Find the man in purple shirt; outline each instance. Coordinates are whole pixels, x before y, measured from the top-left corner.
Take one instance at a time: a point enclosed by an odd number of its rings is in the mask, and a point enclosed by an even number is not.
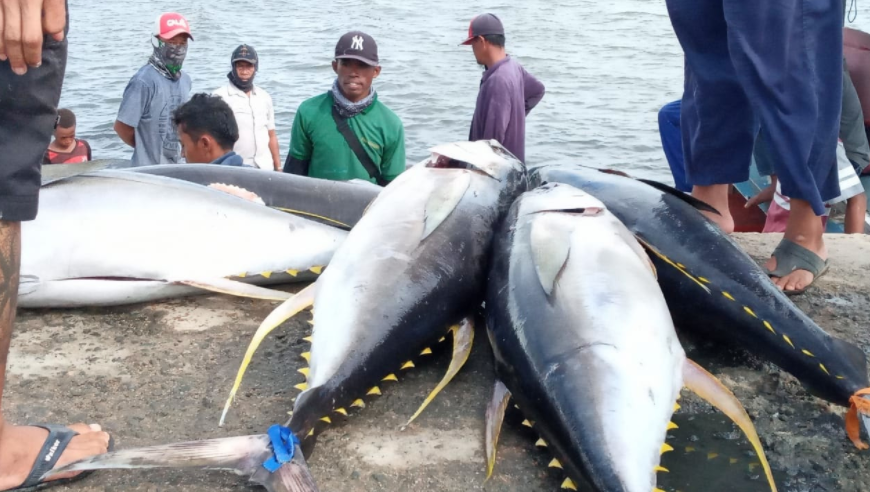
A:
[[[482,78],[475,110],[471,126],[469,141],[495,139],[522,161],[525,162],[525,118],[544,96],[545,86],[526,71],[519,62],[507,55],[505,49],[505,35],[502,23],[495,15],[487,13],[477,16],[472,20],[469,28],[468,37],[462,44],[471,45],[477,62],[487,68]]]

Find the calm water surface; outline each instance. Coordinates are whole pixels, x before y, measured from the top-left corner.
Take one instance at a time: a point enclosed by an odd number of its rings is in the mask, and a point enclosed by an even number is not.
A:
[[[132,152],[115,134],[112,129],[125,84],[151,54],[149,38],[155,17],[164,10],[180,11],[191,22],[195,40],[191,43],[185,69],[193,79],[193,92],[209,92],[226,83],[230,53],[240,43],[252,44],[259,52],[261,61],[256,81],[273,96],[282,162],[289,146],[289,134],[296,109],[303,100],[327,90],[333,81],[331,59],[338,36],[349,30],[360,29],[372,34],[379,43],[383,72],[375,84],[382,100],[402,118],[406,129],[406,144],[409,163],[422,160],[434,144],[467,138],[482,69],[476,63],[469,47],[457,46],[466,35],[469,21],[477,13],[495,11],[507,26],[508,51],[547,86],[547,95],[528,118],[527,157],[529,163],[555,162],[620,167],[642,177],[671,180],[658,135],[657,110],[682,94],[682,53],[671,28],[663,0],[613,0],[609,2],[586,0],[527,0],[523,2],[398,0],[289,2],[275,0],[106,2],[91,0],[70,0],[71,27],[69,64],[61,104],[77,113],[80,136],[91,141],[95,158],[129,158]],[[854,26],[870,25],[870,14],[863,8]]]

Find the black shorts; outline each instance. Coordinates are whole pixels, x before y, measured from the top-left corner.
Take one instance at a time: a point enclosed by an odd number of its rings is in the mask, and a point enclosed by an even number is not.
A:
[[[43,48],[42,65],[38,68],[29,67],[24,77],[13,73],[8,62],[0,62],[0,220],[15,222],[32,220],[37,216],[39,190],[41,183],[41,163],[52,136],[57,116],[57,109],[67,61],[67,39],[59,43],[46,35]]]

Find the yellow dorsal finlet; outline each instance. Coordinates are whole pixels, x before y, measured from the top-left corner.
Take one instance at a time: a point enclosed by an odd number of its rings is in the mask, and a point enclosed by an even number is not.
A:
[[[305,352],[301,354],[301,356],[305,361],[310,363],[310,356],[311,356],[310,352]]]
[[[679,429],[679,426],[677,425],[673,422],[669,422],[667,428],[667,430],[672,430]]]
[[[268,279],[269,278],[271,277],[272,273],[271,271],[263,271],[265,272],[261,272],[260,275]]]
[[[669,470],[659,465],[660,466],[656,466],[654,469],[655,472],[660,472],[669,473]]]
[[[575,484],[570,478],[566,478],[561,485],[561,488],[570,490],[577,491],[577,488]]]
[[[348,416],[348,413],[346,409],[342,408],[339,408],[335,410],[335,414],[336,413],[340,414],[346,417]]]
[[[416,367],[412,361],[408,361],[400,368],[403,370],[404,370]]]
[[[299,391],[303,391],[307,390],[308,386],[307,383],[301,383],[294,386],[294,388],[301,390]]]
[[[522,423],[523,426],[530,427],[530,428],[533,427],[534,424],[530,421],[528,420],[524,420]]]
[[[361,399],[357,399],[350,405],[351,407],[364,408],[365,408],[365,402]]]
[[[313,343],[313,338],[312,336],[308,336],[301,339],[309,343]]]
[[[420,354],[421,356],[424,355],[431,355],[432,353],[432,352],[431,348],[426,347]]]
[[[318,275],[319,275],[322,273],[323,267],[321,266],[315,266],[310,268],[310,271]]]
[[[548,465],[549,468],[555,468],[562,469],[562,466],[558,459],[555,458],[554,457]]]
[[[315,325],[314,321],[312,320],[308,320],[307,323],[313,326]]]
[[[328,424],[332,424],[332,423],[331,419],[327,416],[320,418],[319,420],[324,422]]]
[[[537,442],[536,441],[535,446],[540,447],[547,447],[547,443],[545,442],[543,438],[539,438]]]
[[[380,396],[382,394],[380,389],[378,389],[380,388],[376,386],[372,388],[367,392],[368,397],[369,396],[374,395]]]
[[[298,276],[298,273],[300,273],[296,270],[289,269],[285,271],[287,272],[286,273],[294,277]]]
[[[307,378],[309,376],[310,372],[310,368],[306,367],[296,370],[303,375]]]
[[[667,452],[673,451],[674,449],[673,447],[666,443],[664,443],[661,448],[660,453],[663,454]]]
[[[386,382],[387,381],[393,381],[398,382],[398,380],[395,374],[390,374],[382,379],[382,381]]]

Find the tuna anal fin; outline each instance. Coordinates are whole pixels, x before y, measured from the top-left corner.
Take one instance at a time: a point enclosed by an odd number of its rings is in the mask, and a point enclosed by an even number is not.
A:
[[[185,285],[213,292],[236,296],[267,300],[284,301],[290,298],[292,294],[285,292],[261,287],[220,277],[219,279],[199,280],[179,280],[171,281],[172,283]]]
[[[506,386],[500,381],[496,381],[492,399],[488,405],[486,412],[485,421],[486,430],[485,439],[487,458],[487,472],[486,481],[490,478],[494,469],[496,458],[496,450],[506,411],[511,395]]]
[[[255,351],[266,336],[285,321],[313,304],[317,286],[316,281],[305,288],[273,310],[261,324],[251,341],[240,367],[237,376],[221,417],[219,425],[222,426],[230,406],[241,383],[245,371],[249,365]]]
[[[463,197],[470,186],[471,178],[470,174],[466,173],[458,173],[455,179],[451,180],[449,185],[444,187],[435,188],[432,192],[425,206],[424,229],[420,242],[424,240],[451,214]]]
[[[685,386],[725,414],[740,427],[752,445],[761,462],[772,491],[776,492],[776,485],[762,445],[752,422],[749,416],[742,405],[728,388],[723,385],[717,378],[692,361],[687,359],[683,370],[684,382]]]
[[[533,220],[530,235],[530,245],[536,272],[541,285],[548,296],[552,294],[558,276],[568,259],[570,250],[570,243],[567,236],[561,229],[549,227],[546,216],[541,216]]]
[[[268,435],[257,435],[178,443],[141,448],[115,451],[80,460],[49,471],[41,478],[45,479],[64,473],[80,471],[108,469],[192,468],[199,468],[217,470],[228,470],[240,475],[252,475],[257,465],[263,463],[271,453],[270,441]]]
[[[471,316],[462,320],[460,324],[451,328],[453,335],[454,344],[453,348],[452,359],[445,375],[441,381],[425,400],[421,406],[405,425],[412,423],[450,382],[462,368],[470,355],[472,349],[474,336],[474,326]]]

